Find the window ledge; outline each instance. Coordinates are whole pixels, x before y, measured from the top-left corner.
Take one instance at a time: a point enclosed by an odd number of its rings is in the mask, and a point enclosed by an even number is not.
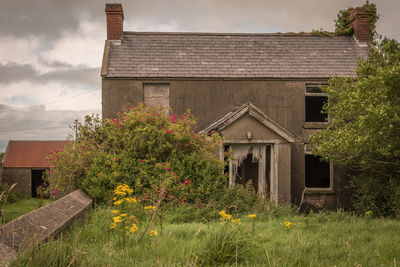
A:
[[[306,188],[304,194],[308,195],[315,194],[324,195],[335,194],[335,191],[331,188]]]
[[[303,126],[304,128],[313,129],[323,129],[328,127],[329,123],[330,122],[305,122],[304,126]]]

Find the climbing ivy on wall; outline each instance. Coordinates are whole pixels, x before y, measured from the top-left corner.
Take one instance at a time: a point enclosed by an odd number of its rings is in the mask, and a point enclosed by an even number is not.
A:
[[[354,9],[352,7],[342,10],[340,10],[335,21],[335,34],[338,35],[351,35],[353,34],[353,30],[351,26],[352,18],[350,18],[350,12]],[[372,3],[371,3],[367,0],[363,7],[368,11],[369,15],[369,20],[371,31],[371,35],[373,40],[377,37],[379,36],[376,31],[376,24],[379,18],[379,16],[377,13],[376,4]]]

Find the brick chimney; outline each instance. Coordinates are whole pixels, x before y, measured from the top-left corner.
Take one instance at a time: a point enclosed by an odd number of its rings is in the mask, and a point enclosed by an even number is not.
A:
[[[363,7],[357,7],[350,11],[350,17],[352,20],[351,25],[353,29],[353,34],[357,41],[362,42],[370,42],[372,41],[370,25],[369,20],[369,14],[367,10]]]
[[[121,40],[122,37],[123,27],[124,14],[123,13],[122,4],[106,4],[105,13],[106,11],[107,23],[107,40]]]

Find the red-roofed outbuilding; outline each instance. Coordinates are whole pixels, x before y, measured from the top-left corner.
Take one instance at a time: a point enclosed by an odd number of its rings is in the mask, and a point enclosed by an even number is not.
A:
[[[10,185],[16,183],[18,184],[15,190],[25,193],[33,197],[36,197],[36,188],[43,183],[42,174],[51,167],[47,161],[48,154],[55,151],[61,151],[67,143],[72,141],[62,140],[10,140],[8,144],[2,164],[3,169],[2,174],[2,178],[4,182]]]

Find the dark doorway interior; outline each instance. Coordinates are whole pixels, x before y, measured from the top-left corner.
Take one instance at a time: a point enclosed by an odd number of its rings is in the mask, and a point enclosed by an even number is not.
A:
[[[32,197],[38,197],[37,192],[36,190],[39,186],[44,184],[43,175],[45,171],[44,169],[40,170],[32,170],[31,173],[31,177],[32,181],[31,185],[32,185],[31,189]]]
[[[259,165],[258,161],[254,163],[252,158],[253,158],[252,154],[248,154],[246,159],[242,162],[242,164],[238,169],[238,173],[241,177],[240,178],[240,183],[244,185],[245,184],[249,182],[250,179],[252,181],[251,182],[256,192],[258,191],[258,171]]]

